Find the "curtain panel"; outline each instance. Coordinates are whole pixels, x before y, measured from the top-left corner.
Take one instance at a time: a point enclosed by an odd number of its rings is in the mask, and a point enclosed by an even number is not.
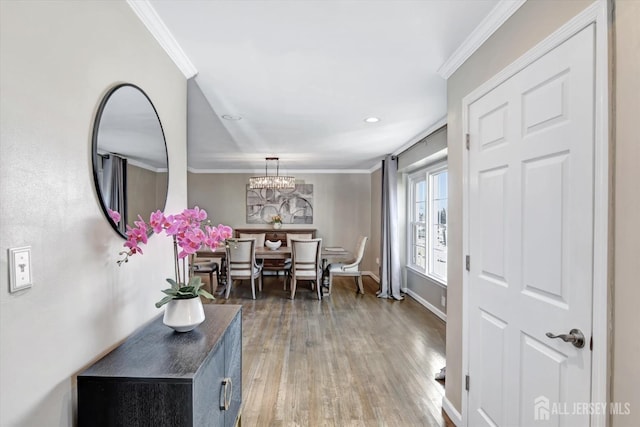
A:
[[[382,162],[382,221],[381,244],[381,267],[380,288],[376,295],[381,298],[391,298],[402,301],[401,284],[400,246],[398,225],[397,164],[398,156],[387,155]]]

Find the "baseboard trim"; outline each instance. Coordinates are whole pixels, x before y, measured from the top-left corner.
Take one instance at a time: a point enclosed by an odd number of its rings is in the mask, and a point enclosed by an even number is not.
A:
[[[442,406],[443,410],[452,421],[456,427],[462,427],[462,416],[455,408],[449,400],[443,395]]]
[[[410,296],[434,314],[441,319],[446,322],[447,318],[446,314],[439,309],[435,306],[420,296],[409,288],[404,288],[403,292]]]

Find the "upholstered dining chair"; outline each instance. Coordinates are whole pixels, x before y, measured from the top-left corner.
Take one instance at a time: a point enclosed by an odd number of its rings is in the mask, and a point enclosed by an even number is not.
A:
[[[292,242],[291,244],[292,239],[299,240],[305,240],[312,239],[312,233],[287,233],[286,239],[287,243],[287,247],[291,249]],[[287,279],[289,278],[289,274],[291,270],[291,265],[292,259],[287,257],[284,261],[284,266],[283,268],[285,272],[284,289],[285,291],[287,288]]]
[[[255,238],[256,240],[256,248],[264,247],[265,245],[266,234],[264,233],[239,233],[238,237],[242,239],[247,238]]]
[[[287,246],[291,248],[291,241],[295,239],[296,240],[303,240],[312,239],[312,234],[310,233],[287,233]]]
[[[229,298],[231,288],[234,280],[251,280],[252,298],[255,299],[255,279],[258,279],[259,290],[262,291],[262,266],[256,262],[255,254],[256,242],[255,238],[238,238],[227,240],[226,253],[227,285],[225,299]]]
[[[360,268],[360,264],[364,255],[365,248],[368,237],[366,236],[361,236],[356,246],[356,258],[346,263],[332,263],[328,265],[329,281],[329,288],[328,293],[331,294],[333,277],[336,276],[353,276],[357,285],[359,293],[364,294],[362,279],[362,274]]]
[[[322,269],[321,253],[322,241],[322,238],[310,239],[301,240],[291,239],[292,260],[288,276],[291,284],[291,299],[294,299],[298,280],[299,281],[303,280],[312,282],[312,291],[314,288],[314,284],[317,291],[318,299],[322,299],[321,289]]]
[[[238,234],[239,239],[240,238],[255,238],[256,242],[255,246],[257,248],[255,249],[265,247],[266,233],[242,233],[242,232]],[[258,259],[257,262],[258,264],[263,265],[263,260]]]
[[[200,259],[194,255],[190,255],[190,265],[192,274],[207,274],[209,277],[209,284],[211,289],[211,293],[214,294],[216,290],[217,285],[221,284],[220,269],[218,263],[210,259]],[[216,273],[216,287],[214,287],[213,276],[214,273]]]

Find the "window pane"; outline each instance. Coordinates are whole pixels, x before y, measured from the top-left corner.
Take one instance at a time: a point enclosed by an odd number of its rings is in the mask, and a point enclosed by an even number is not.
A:
[[[426,243],[426,228],[424,224],[417,223],[412,225],[413,230],[412,237],[412,263],[417,266],[421,267],[422,269],[426,269],[426,256],[427,252]]]
[[[427,202],[423,201],[422,202],[418,202],[416,203],[415,222],[426,222],[426,203]]]
[[[407,197],[409,201],[407,216],[407,223],[409,228],[408,239],[409,260],[406,262],[412,267],[439,280],[446,282],[447,270],[447,239],[448,205],[448,173],[439,164],[433,167],[424,169],[411,175],[407,189]]]
[[[426,226],[422,224],[416,224],[415,229],[415,238],[414,245],[425,247],[427,246],[426,243]]]
[[[422,247],[414,247],[414,264],[424,269],[426,266],[426,248]]]
[[[430,176],[430,191],[429,216],[431,225],[428,245],[430,257],[429,258],[428,272],[432,275],[446,282],[447,274],[447,215],[448,211],[447,170],[435,173]]]
[[[447,199],[443,200],[437,200],[433,202],[433,208],[434,214],[432,217],[432,224],[440,224],[444,225],[447,224]]]
[[[447,171],[443,171],[432,175],[433,199],[448,199],[447,182],[447,175],[448,177]]]
[[[447,243],[446,226],[440,225],[434,225],[434,237],[433,248],[439,250],[446,251],[447,247]]]
[[[415,188],[414,201],[417,202],[422,202],[426,201],[426,180],[422,180],[420,181],[416,181],[415,184]]]
[[[433,260],[433,269],[432,273],[433,275],[442,279],[446,282],[447,276],[447,251],[434,250],[433,255],[434,253]]]

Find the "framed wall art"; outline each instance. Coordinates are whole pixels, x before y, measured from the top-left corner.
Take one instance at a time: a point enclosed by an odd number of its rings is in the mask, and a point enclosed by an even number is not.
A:
[[[280,215],[283,224],[313,224],[313,184],[296,184],[294,189],[250,189],[247,184],[247,197],[246,202],[247,212],[247,216],[246,220],[247,224],[270,224],[274,215]]]

